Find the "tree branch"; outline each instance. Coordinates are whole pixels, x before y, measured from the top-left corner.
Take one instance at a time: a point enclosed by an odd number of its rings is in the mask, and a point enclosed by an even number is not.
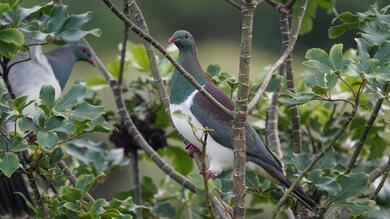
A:
[[[382,90],[384,95],[378,98],[373,110],[368,121],[367,122],[363,131],[360,136],[359,141],[356,143],[354,152],[348,165],[348,167],[344,174],[346,174],[350,173],[354,165],[363,146],[363,145],[367,138],[370,130],[377,117],[379,111],[380,111],[383,101],[389,90],[389,85],[388,81],[384,86]]]
[[[216,106],[221,110],[228,115],[232,116],[232,112],[226,108],[220,103],[203,88],[195,79],[191,74],[187,71],[170,55],[168,53],[162,45],[160,44],[151,36],[136,25],[122,12],[115,6],[111,0],[102,0],[107,6],[114,14],[128,25],[131,30],[143,39],[147,41],[163,54],[174,66],[194,87],[208,99]]]
[[[301,153],[302,149],[302,144],[300,116],[298,105],[293,105],[289,107],[292,118],[292,139],[293,151],[296,153]],[[282,43],[285,51],[291,39],[291,26],[290,21],[291,15],[291,11],[287,5],[288,4],[294,4],[294,0],[288,2],[285,6],[285,10],[279,10],[280,22],[282,38]],[[288,89],[291,93],[295,93],[295,89],[293,72],[292,65],[292,53],[289,53],[285,61],[286,80]],[[282,12],[287,10],[287,13]]]
[[[245,183],[246,161],[246,132],[245,128],[247,113],[247,109],[249,90],[249,86],[250,64],[252,47],[253,17],[257,5],[257,1],[253,0],[242,0],[242,6],[241,10],[242,18],[240,53],[240,61],[238,79],[239,87],[238,85],[237,96],[235,103],[233,123],[233,139],[234,159],[233,182],[233,218],[238,219],[245,218]]]
[[[388,158],[388,163],[387,161],[386,167],[381,180],[375,191],[370,195],[370,199],[375,200],[376,198],[383,186],[388,177],[390,169],[390,155]]]
[[[302,172],[296,179],[278,202],[276,208],[274,209],[272,218],[275,218],[280,210],[280,209],[289,196],[299,184],[300,182],[303,178],[314,166],[335,144],[339,138],[344,132],[347,127],[354,117],[355,116],[358,109],[360,96],[362,90],[365,85],[366,81],[364,80],[360,86],[359,89],[357,96],[355,99],[355,103],[353,108],[350,114],[346,119],[346,120],[343,125],[336,134],[333,138],[330,144],[321,151],[312,157],[312,158],[309,163]]]
[[[305,13],[308,0],[302,0],[301,12],[297,20],[297,22],[295,30],[287,47],[283,54],[279,58],[269,69],[264,80],[254,97],[248,105],[248,110],[251,111],[264,93],[270,82],[275,71],[283,64],[290,53],[291,53],[295,46],[302,23],[303,19]]]

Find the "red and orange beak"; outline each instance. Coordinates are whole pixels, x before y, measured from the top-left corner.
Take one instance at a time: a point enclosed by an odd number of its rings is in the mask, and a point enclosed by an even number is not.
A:
[[[168,43],[169,44],[171,44],[175,42],[176,38],[172,36],[172,37],[169,38]]]
[[[94,57],[90,57],[92,58],[88,61],[92,66],[96,67],[97,63],[96,64],[96,59]]]

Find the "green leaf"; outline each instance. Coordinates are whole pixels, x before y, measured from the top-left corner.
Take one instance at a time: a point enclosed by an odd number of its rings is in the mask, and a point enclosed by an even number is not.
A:
[[[74,125],[68,122],[61,117],[57,117],[53,116],[55,117],[50,117],[49,121],[47,123],[47,131],[51,131],[60,132],[68,134],[75,132],[75,128]]]
[[[366,63],[368,59],[370,59],[369,51],[368,49],[369,47],[368,42],[361,38],[356,38],[355,40],[357,44],[358,54],[361,62],[364,64]]]
[[[343,67],[343,51],[342,53],[343,48],[343,44],[334,44],[331,48],[329,54],[330,61],[331,61],[334,67],[333,69],[341,69],[345,67],[344,65]]]
[[[83,103],[79,105],[78,105],[72,113],[72,116],[83,119],[89,119],[91,120],[96,119],[101,116],[104,112],[104,108],[101,106],[95,106],[88,103]]]
[[[11,6],[7,3],[0,3],[0,15],[4,12],[8,10],[10,7]]]
[[[373,200],[363,199],[364,200],[345,201],[347,200],[340,201],[336,201],[334,204],[334,205],[339,206],[343,206],[349,209],[350,210],[352,215],[351,216],[355,217],[357,216],[364,215],[372,211],[377,211],[380,209],[379,208]]]
[[[84,95],[86,91],[86,87],[85,84],[80,84],[73,85],[70,90],[66,93],[56,102],[55,109],[57,111],[62,112],[72,107],[77,104],[78,100],[80,97],[80,96]]]
[[[353,22],[351,23],[346,23],[339,25],[331,26],[328,30],[328,35],[330,39],[335,39],[341,36],[347,31],[352,29],[356,29],[360,27],[361,23],[359,22]]]
[[[364,189],[368,181],[368,175],[364,173],[360,172],[356,172],[358,173],[352,173],[348,175],[346,175],[337,180],[337,181],[343,189],[338,193],[330,196],[330,200],[333,201],[337,201],[346,199],[346,198],[354,196],[360,194]]]
[[[61,147],[57,147],[51,154],[49,159],[49,163],[51,167],[53,167],[61,160],[64,155],[64,153]]]
[[[24,139],[22,137],[16,136],[14,137],[13,137],[9,143],[9,149],[13,152],[19,152],[27,150],[29,147],[30,146],[23,143]]]
[[[288,106],[297,105],[303,104],[308,102],[313,99],[314,96],[315,98],[315,94],[314,93],[306,92],[303,92],[299,93],[291,93],[283,94],[283,96],[288,96],[288,98],[285,98],[281,96],[281,98],[279,98],[279,102],[280,102]]]
[[[41,100],[43,105],[44,105],[50,110],[54,107],[55,101],[55,92],[54,88],[50,85],[45,85],[44,87],[43,85],[40,91],[40,95],[39,97]],[[49,113],[44,112],[47,114]]]
[[[11,176],[19,167],[19,160],[16,154],[11,152],[0,153],[0,169],[3,174],[8,177],[12,177]]]
[[[216,76],[220,73],[221,69],[219,65],[217,64],[210,64],[207,68],[207,70],[206,70],[210,77],[212,77]]]
[[[157,194],[158,190],[157,186],[154,184],[153,180],[149,177],[143,177],[142,184],[141,183],[142,195],[142,199],[146,201],[154,200],[153,199],[154,195]]]
[[[30,104],[33,102],[27,102],[28,96],[20,96],[13,100],[12,104],[12,108],[19,112],[23,112],[21,111]]]
[[[75,187],[80,189],[84,191],[89,191],[96,181],[98,177],[96,177],[90,174],[87,174],[80,176],[77,181],[75,185]]]
[[[320,71],[316,71],[316,72],[309,74],[305,74],[304,79],[306,85],[310,87],[312,87],[316,85],[321,87],[325,87],[326,86],[325,81],[325,75],[324,73]]]
[[[164,203],[160,203],[154,206],[154,212],[156,212],[159,216],[169,218],[175,218],[176,216],[176,210],[171,204],[167,202],[162,202]]]
[[[38,144],[43,147],[45,148],[49,148],[53,146],[56,146],[59,139],[58,138],[57,134],[53,133],[42,132],[38,132],[37,139]]]
[[[65,200],[65,201],[74,202],[80,200],[82,200],[83,196],[83,195],[85,192],[78,188],[74,188],[69,186],[62,186],[60,190],[60,194],[61,198]]]
[[[358,16],[355,15],[348,11],[340,13],[338,17],[336,18],[339,19],[344,22],[358,22],[359,20]]]
[[[258,189],[260,185],[260,184],[259,180],[257,176],[254,172],[250,171],[247,171],[245,177],[245,182],[247,187],[251,189]]]
[[[180,147],[166,147],[164,151],[168,153],[169,156],[173,158],[173,166],[174,164],[176,170],[182,174],[186,176],[187,175],[192,171],[194,166],[193,165],[192,159],[190,158],[185,150]]]
[[[0,30],[0,56],[3,56],[7,58],[12,58],[23,45],[24,43],[24,37],[22,33],[18,30],[13,28],[8,28]]]
[[[315,85],[312,87],[312,91],[316,94],[322,96],[327,96],[329,91],[330,90],[326,87],[322,87]]]
[[[65,5],[59,4],[61,5],[56,5],[52,8],[49,20],[47,22],[47,32],[51,33],[58,32],[61,28],[64,21],[68,14],[67,11],[67,6]]]
[[[313,60],[317,61],[322,64],[330,68],[333,66],[329,59],[328,55],[324,50],[317,48],[312,48],[306,52],[305,58],[309,60]]]
[[[131,60],[134,67],[141,71],[148,72],[152,71],[150,70],[149,59],[147,54],[146,49],[144,45],[134,45],[131,49],[131,55],[132,53]]]
[[[98,216],[99,213],[103,207],[103,205],[105,201],[103,198],[100,198],[95,201],[94,202],[91,207],[89,211],[90,211],[93,216]]]
[[[37,126],[32,118],[28,117],[22,117],[22,118],[18,120],[18,124],[21,131],[25,132],[26,131],[32,131],[37,132],[39,130],[38,126]]]
[[[317,187],[322,190],[327,192],[331,195],[335,195],[341,191],[342,189],[342,188],[339,183],[337,183],[335,179],[327,176],[324,176],[319,179],[319,182],[315,183],[316,187]]]
[[[81,38],[82,38],[89,34],[99,37],[101,33],[100,29],[94,29],[85,31],[81,29],[83,25],[92,19],[92,15],[91,11],[86,13],[75,15],[70,15],[66,20],[63,25],[63,27],[60,32],[57,36],[58,38],[66,41],[67,42],[79,42]]]

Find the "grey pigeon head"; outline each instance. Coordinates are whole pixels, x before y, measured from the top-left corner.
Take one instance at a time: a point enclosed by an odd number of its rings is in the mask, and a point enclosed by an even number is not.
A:
[[[185,30],[178,30],[169,38],[168,43],[174,43],[180,50],[189,49],[193,49],[195,46],[195,41],[191,33]]]

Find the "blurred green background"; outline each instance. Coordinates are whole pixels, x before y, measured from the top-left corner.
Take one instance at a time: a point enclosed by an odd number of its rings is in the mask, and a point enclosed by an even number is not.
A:
[[[190,30],[197,41],[201,63],[205,68],[210,64],[219,64],[223,70],[235,74],[238,69],[240,33],[240,25],[241,19],[239,11],[228,4],[223,0],[138,0],[140,6],[148,23],[151,34],[163,45],[167,45],[167,40],[174,31],[180,29]],[[99,38],[89,37],[88,39],[104,62],[109,64],[118,54],[118,45],[121,40],[123,27],[122,22],[111,13],[101,0],[64,0],[63,2],[68,5],[72,13],[83,13],[91,10],[94,14],[94,19],[88,24],[86,28],[100,28],[103,35]],[[280,38],[278,20],[276,11],[265,3],[261,3],[257,9],[254,24],[254,47],[251,72],[253,78],[259,78],[265,66],[271,64],[277,58],[280,48]],[[294,60],[297,75],[302,68],[301,64],[305,52],[308,48],[319,47],[329,51],[331,44],[343,42],[345,48],[354,47],[353,32],[350,32],[335,40],[329,40],[326,29],[331,25],[334,14],[317,7],[316,15],[313,24],[313,30],[298,39]],[[101,195],[109,198],[118,191],[131,189],[131,177],[129,168],[122,168],[110,174],[104,184],[95,187],[95,195]],[[365,10],[376,1],[372,0],[339,0],[336,7],[338,12],[346,10],[354,12]],[[99,74],[97,70],[84,63],[78,63],[71,77],[71,81],[68,86],[75,80],[85,80],[90,76]],[[163,175],[160,170],[149,162],[141,162],[141,174],[151,176],[156,179],[161,179]],[[114,108],[110,91],[107,90],[103,96],[106,100],[104,102],[106,108]],[[29,6],[45,1],[40,0],[24,0],[22,5]],[[130,32],[130,40],[140,42],[139,38],[134,34]],[[134,69],[134,72],[129,72],[128,79],[134,78],[137,73]],[[119,6],[123,6],[122,1],[116,0],[115,3]],[[298,75],[297,80],[301,80]]]

